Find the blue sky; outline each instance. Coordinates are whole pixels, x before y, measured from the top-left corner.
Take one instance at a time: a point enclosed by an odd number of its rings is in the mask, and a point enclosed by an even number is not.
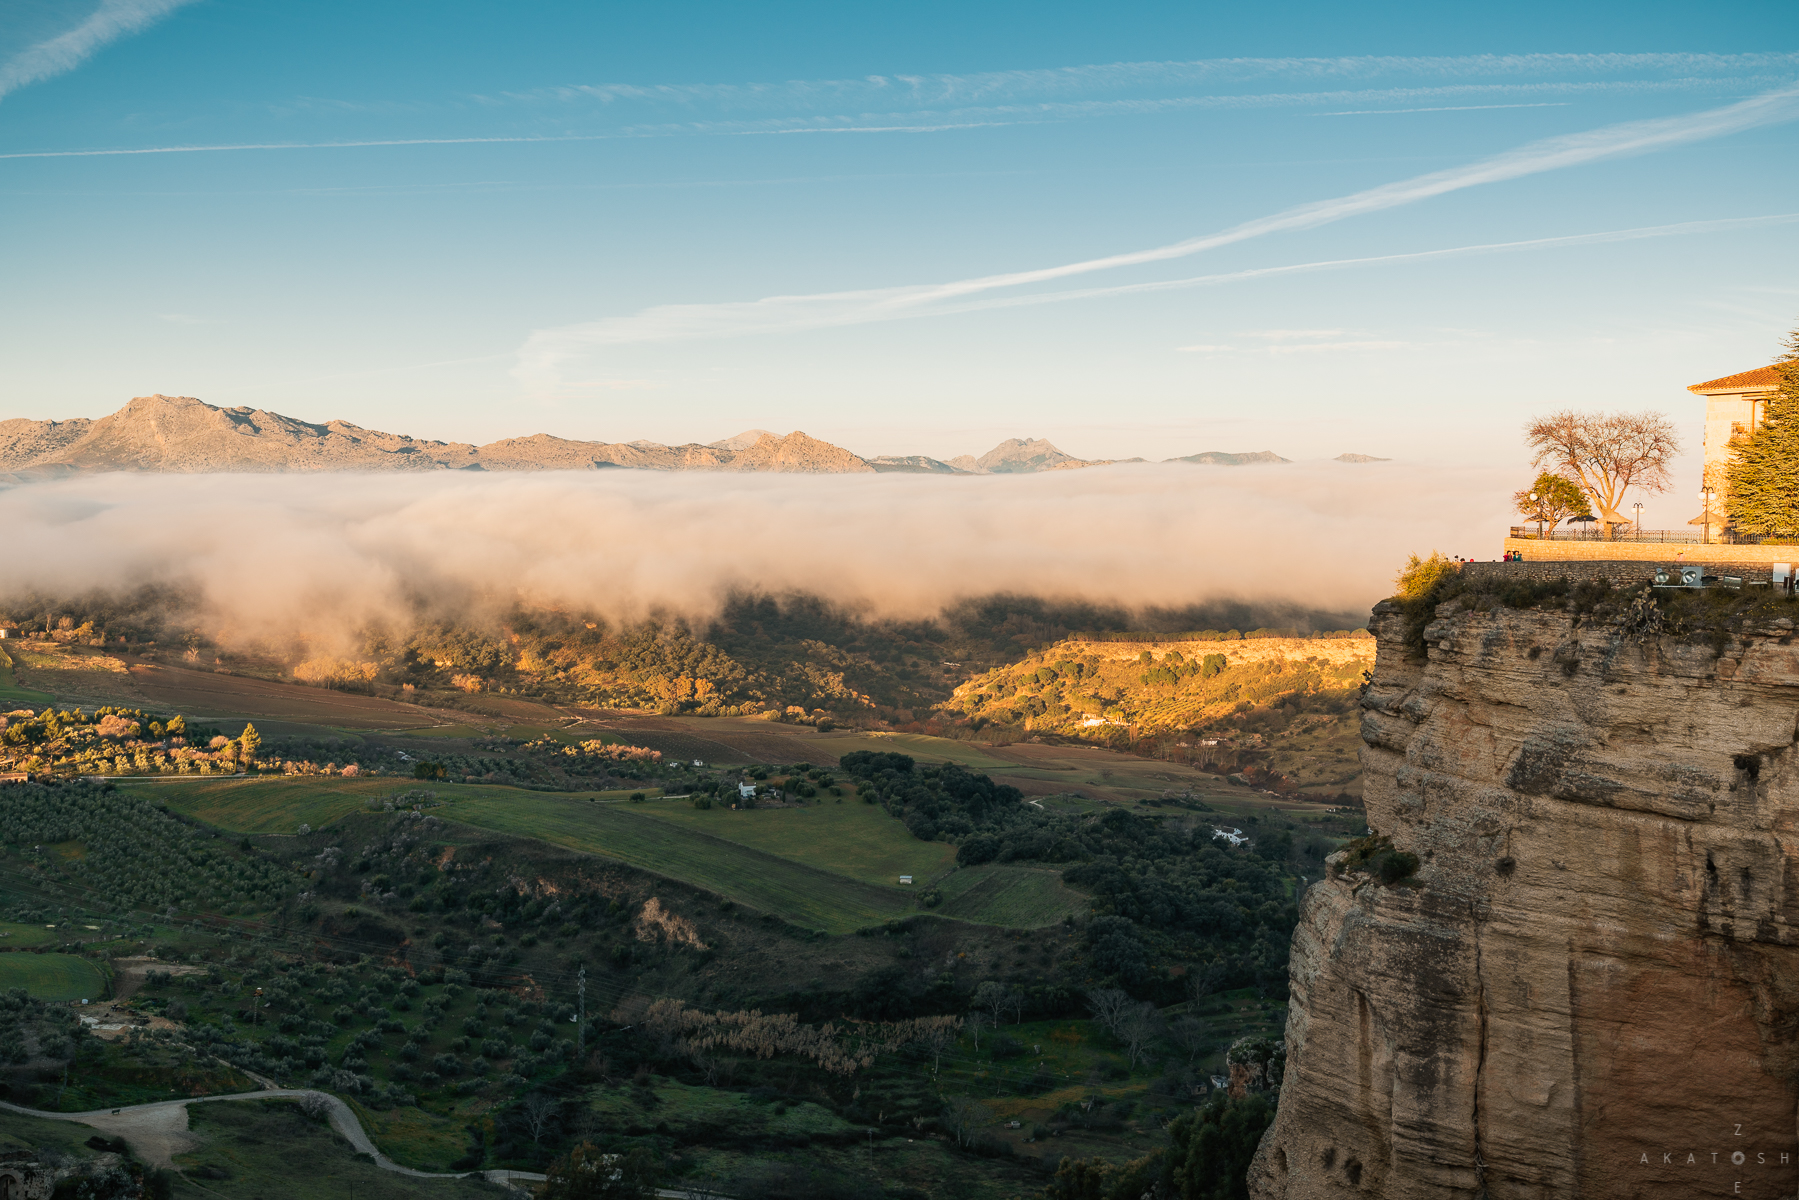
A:
[[[496,5],[14,0],[0,29],[0,344],[7,366],[0,418],[96,416],[155,390],[426,436],[475,441],[540,432],[606,440],[709,441],[751,426],[808,432],[866,453],[978,454],[1004,436],[1043,436],[1086,458],[1269,448],[1296,459],[1356,451],[1438,463],[1521,464],[1520,424],[1551,406],[1663,408],[1701,436],[1692,383],[1767,362],[1799,316],[1799,10],[1789,3],[1432,5]]]

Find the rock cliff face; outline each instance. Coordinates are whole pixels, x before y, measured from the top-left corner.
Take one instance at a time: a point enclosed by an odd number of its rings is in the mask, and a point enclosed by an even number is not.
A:
[[[1415,877],[1392,886],[1343,865],[1307,893],[1293,947],[1289,1058],[1279,1112],[1249,1176],[1257,1200],[1327,1197],[1792,1197],[1799,1186],[1799,713],[1799,645],[1781,623],[1710,645],[1654,637],[1639,644],[1611,624],[1547,610],[1460,611],[1452,601],[1426,629],[1428,661],[1408,661],[1403,617],[1388,604],[1374,610],[1379,652],[1362,725],[1370,825],[1421,861]]]

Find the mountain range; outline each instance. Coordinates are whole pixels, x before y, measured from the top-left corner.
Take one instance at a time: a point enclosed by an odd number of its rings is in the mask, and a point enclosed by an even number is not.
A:
[[[818,473],[1016,474],[1146,462],[1142,459],[1086,460],[1075,458],[1042,439],[1008,439],[979,457],[963,455],[945,461],[921,455],[864,457],[796,430],[784,436],[756,428],[710,444],[613,443],[569,440],[542,433],[478,445],[430,440],[366,429],[344,420],[313,423],[250,407],[221,408],[193,398],[156,395],[135,398],[116,413],[97,419],[0,421],[0,481],[18,482],[80,472],[135,471],[179,473],[250,472],[645,469]],[[1172,460],[1212,465],[1276,464],[1290,461],[1266,451],[1234,454],[1213,452]],[[1346,454],[1341,461],[1380,461]]]

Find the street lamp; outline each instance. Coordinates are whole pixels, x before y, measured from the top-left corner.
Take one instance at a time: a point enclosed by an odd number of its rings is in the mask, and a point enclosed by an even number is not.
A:
[[[1540,504],[1540,498],[1538,492],[1532,491],[1529,496],[1530,501],[1537,506],[1537,511],[1539,527],[1539,540],[1542,540],[1544,519]]]
[[[1635,528],[1636,540],[1641,541],[1641,512],[1644,506],[1641,502],[1636,502],[1632,506],[1636,514]]]
[[[1709,544],[1709,522],[1711,498],[1715,493],[1715,489],[1709,486],[1702,486],[1700,494],[1701,498],[1704,503],[1702,541]]]

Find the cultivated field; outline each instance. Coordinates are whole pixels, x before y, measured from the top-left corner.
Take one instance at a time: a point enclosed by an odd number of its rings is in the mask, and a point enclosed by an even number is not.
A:
[[[864,804],[851,793],[839,803],[827,795],[825,804],[810,804],[803,807],[735,810],[723,806],[701,811],[681,802],[645,804],[638,811],[646,816],[869,883],[894,885],[901,874],[913,876],[919,886],[954,866],[955,848],[943,842],[923,842],[912,836],[899,821],[877,805]]]
[[[936,911],[940,915],[973,922],[1017,928],[1036,928],[1059,923],[1063,917],[1088,912],[1089,897],[1064,885],[1058,869],[997,864],[988,864],[956,870],[937,885],[945,900]]]
[[[74,931],[61,931],[47,928],[43,925],[0,922],[0,948],[35,947],[52,943],[73,940],[70,935]]]
[[[443,803],[430,811],[442,819],[611,858],[709,890],[800,925],[839,934],[916,912],[915,897],[940,878],[946,901],[938,915],[1017,928],[1051,924],[1085,901],[1049,873],[1027,868],[991,868],[956,872],[952,845],[917,840],[882,809],[854,799],[797,808],[696,810],[685,799],[624,803],[625,793],[541,793],[499,786],[432,783],[428,787]],[[121,785],[138,790],[177,811],[233,833],[292,835],[302,823],[321,829],[368,808],[367,801],[409,790],[411,784],[385,780],[280,778],[229,780],[182,779]],[[897,884],[900,874],[915,876],[912,888]]]
[[[25,988],[32,996],[49,1001],[63,1001],[101,998],[106,985],[100,969],[87,959],[70,954],[0,953],[0,992],[16,987]]]

